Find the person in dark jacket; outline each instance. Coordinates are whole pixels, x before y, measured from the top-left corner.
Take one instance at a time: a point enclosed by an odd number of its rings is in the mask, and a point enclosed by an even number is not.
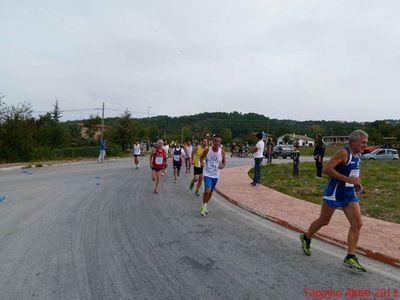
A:
[[[314,152],[313,152],[315,163],[316,161],[316,169],[317,173],[316,178],[318,179],[322,179],[323,159],[323,158],[325,154],[325,145],[322,139],[322,138],[321,134],[317,134],[316,137]]]

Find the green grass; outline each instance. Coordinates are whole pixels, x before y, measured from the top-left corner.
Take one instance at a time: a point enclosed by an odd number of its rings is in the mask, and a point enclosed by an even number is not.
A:
[[[400,176],[400,161],[363,161],[361,165],[361,176],[364,192],[359,195],[362,213],[364,215],[391,222],[400,223],[400,186],[399,182]],[[291,163],[283,164],[271,164],[262,167],[261,179],[262,184],[276,190],[300,199],[315,203],[320,204],[322,199],[322,195],[327,179],[325,174],[323,180],[319,180],[315,178],[316,173],[315,168],[315,164],[310,162],[300,162],[299,169],[299,177],[292,177],[292,170],[293,166]],[[248,173],[252,177],[252,170]]]
[[[325,151],[325,156],[329,156],[330,157],[340,149],[343,148],[343,145],[337,146],[327,145]],[[303,146],[299,148],[301,156],[313,156],[314,147]]]

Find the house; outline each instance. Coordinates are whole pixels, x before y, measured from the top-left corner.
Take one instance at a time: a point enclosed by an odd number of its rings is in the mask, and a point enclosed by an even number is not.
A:
[[[314,146],[315,142],[315,140],[305,135],[297,135],[293,133],[294,134],[286,134],[281,136],[277,138],[277,144],[286,144],[285,141],[285,136],[288,136],[289,140],[288,144],[297,144],[300,146]]]
[[[100,139],[101,133],[102,124],[94,124],[89,127],[87,127],[83,124],[85,123],[79,123],[79,126],[81,130],[81,136],[85,139],[92,137],[96,139]],[[103,132],[104,132],[111,129],[113,127],[106,125],[104,125],[103,128]]]
[[[331,135],[333,136],[324,136],[322,137],[323,141],[327,144],[345,144],[349,142],[348,136],[335,136]]]

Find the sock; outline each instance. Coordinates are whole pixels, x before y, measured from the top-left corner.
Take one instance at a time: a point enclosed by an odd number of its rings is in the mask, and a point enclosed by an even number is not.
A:
[[[205,206],[203,207],[207,207],[207,203],[202,204]]]
[[[304,233],[303,238],[306,242],[309,246],[311,242],[311,239],[309,239],[306,237],[306,233],[305,235]]]
[[[356,257],[355,254],[347,254],[346,259],[355,258]]]

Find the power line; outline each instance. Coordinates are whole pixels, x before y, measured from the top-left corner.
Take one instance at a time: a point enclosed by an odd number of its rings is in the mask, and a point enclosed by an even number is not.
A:
[[[147,112],[132,111],[125,109],[107,108],[103,109],[106,111],[110,111],[123,112],[127,111],[130,113],[146,115],[153,115],[155,116],[157,114],[154,114]],[[102,111],[102,108],[83,108],[79,109],[68,109],[60,110],[61,113],[70,112],[90,111]],[[50,111],[44,111],[34,110],[31,112],[36,113],[46,113]]]

